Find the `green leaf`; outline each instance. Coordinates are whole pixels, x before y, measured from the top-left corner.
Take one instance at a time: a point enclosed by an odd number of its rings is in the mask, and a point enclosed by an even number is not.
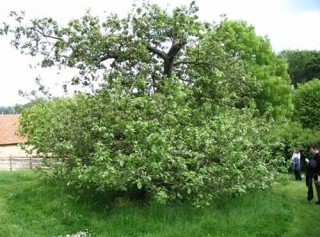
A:
[[[137,183],[137,185],[138,189],[142,189],[142,184],[139,180]]]
[[[120,159],[122,160],[119,160],[119,163],[122,168],[124,165],[124,160]]]

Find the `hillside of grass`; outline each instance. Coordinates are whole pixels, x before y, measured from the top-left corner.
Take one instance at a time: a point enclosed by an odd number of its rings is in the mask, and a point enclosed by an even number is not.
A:
[[[188,206],[160,205],[155,206],[136,204],[125,198],[118,198],[112,201],[110,194],[105,194],[98,197],[91,197],[88,193],[81,199],[78,193],[61,181],[50,182],[37,179],[33,171],[19,171],[9,172],[1,171],[0,176],[0,236],[11,237],[46,237],[63,236],[122,237],[172,237],[181,236],[185,237],[234,236],[244,237],[249,236],[259,236],[263,237],[272,236],[290,237],[299,236],[315,237],[320,236],[320,207],[306,200],[306,188],[304,182],[291,180],[285,184],[276,183],[272,191],[256,191],[237,198],[225,197],[217,200],[212,207],[203,209],[196,209]]]

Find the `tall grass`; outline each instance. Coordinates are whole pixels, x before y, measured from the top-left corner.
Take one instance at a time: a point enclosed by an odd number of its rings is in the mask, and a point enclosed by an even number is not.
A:
[[[305,237],[320,237],[320,205],[315,205],[315,201],[318,201],[316,191],[314,188],[314,199],[311,201],[307,201],[307,189],[305,179],[302,181],[295,181],[292,173],[292,180],[286,185],[281,185],[279,184],[274,186],[275,192],[280,193],[286,194],[286,201],[290,204],[291,208],[291,212],[292,220],[290,221],[290,225],[286,233],[281,236],[283,237]]]
[[[84,198],[79,198],[79,194],[74,190],[61,181],[47,182],[36,179],[34,174],[30,171],[16,172],[0,172],[0,236],[11,237],[43,237],[64,236],[74,234],[73,236],[112,237],[119,237],[123,236],[138,237],[171,237],[182,236],[187,237],[232,236],[258,236],[262,237],[273,236],[320,236],[314,231],[302,230],[308,235],[302,235],[299,228],[291,227],[299,224],[300,214],[307,213],[306,208],[314,211],[318,210],[318,220],[320,216],[320,208],[314,205],[312,206],[299,196],[299,190],[307,191],[301,183],[290,182],[286,185],[278,185],[273,192],[267,191],[254,191],[242,197],[221,197],[211,208],[198,209],[188,206],[166,205],[150,205],[134,204],[126,198],[119,198],[113,201],[108,193],[97,198],[86,194]],[[310,221],[314,221],[315,215],[310,217]],[[303,216],[307,222],[309,216]],[[287,194],[294,193],[295,197]],[[291,193],[293,187],[296,191]],[[302,206],[296,206],[301,202]]]

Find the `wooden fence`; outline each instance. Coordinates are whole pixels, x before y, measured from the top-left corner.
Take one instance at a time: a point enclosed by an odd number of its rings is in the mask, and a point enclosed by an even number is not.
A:
[[[3,157],[5,158],[0,158],[0,170],[11,170],[9,171],[18,170],[22,170],[33,169],[37,167],[42,167],[42,158],[32,157]]]

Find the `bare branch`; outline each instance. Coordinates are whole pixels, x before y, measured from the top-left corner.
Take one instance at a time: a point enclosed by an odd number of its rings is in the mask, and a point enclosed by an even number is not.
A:
[[[35,29],[36,31],[46,38],[49,38],[57,40],[63,41],[63,39],[58,37],[47,35],[43,32],[39,31],[40,30]]]
[[[211,63],[205,62],[203,61],[201,62],[197,60],[195,61],[181,61],[174,64],[174,66],[180,65],[183,64],[187,64],[191,65],[189,64],[198,65],[214,65]]]

